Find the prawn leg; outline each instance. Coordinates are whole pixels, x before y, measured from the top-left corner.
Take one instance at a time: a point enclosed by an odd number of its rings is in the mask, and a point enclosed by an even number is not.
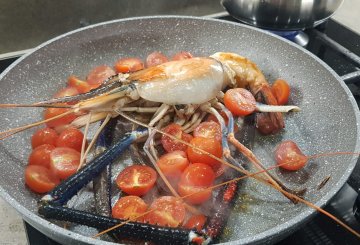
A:
[[[195,244],[194,241],[201,242],[196,244],[209,244],[210,240],[205,234],[199,233],[188,229],[164,227],[136,222],[128,222],[125,220],[116,219],[97,215],[87,212],[67,208],[61,206],[48,205],[40,207],[39,212],[49,218],[53,218],[58,220],[67,221],[93,227],[101,230],[105,230],[123,223],[123,225],[111,231],[116,237],[129,239],[129,238],[146,241],[150,241],[159,244],[174,244],[178,245]]]

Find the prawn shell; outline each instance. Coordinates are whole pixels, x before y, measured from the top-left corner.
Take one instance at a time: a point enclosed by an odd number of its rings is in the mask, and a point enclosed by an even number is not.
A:
[[[193,58],[184,60],[168,62],[154,67],[149,68],[131,76],[130,79],[138,81],[136,86],[140,97],[150,101],[165,103],[170,105],[185,104],[201,104],[215,98],[219,91],[226,85],[227,77],[224,71],[221,63],[211,58]]]

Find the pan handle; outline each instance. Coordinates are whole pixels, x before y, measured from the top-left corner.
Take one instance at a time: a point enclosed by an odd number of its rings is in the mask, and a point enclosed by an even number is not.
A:
[[[359,160],[354,169],[347,182],[358,194],[353,206],[353,210],[354,216],[359,223],[360,223],[360,194],[359,196],[360,190],[360,160]]]

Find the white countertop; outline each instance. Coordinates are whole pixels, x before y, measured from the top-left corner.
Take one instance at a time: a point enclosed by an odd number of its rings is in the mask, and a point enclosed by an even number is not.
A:
[[[0,228],[0,234],[2,234],[0,245],[23,245],[27,244],[26,236],[23,225],[23,221],[18,213],[4,201],[0,197],[0,221],[1,219]],[[340,8],[333,17],[337,21],[341,23],[347,27],[359,33],[360,33],[360,26],[358,22],[358,15],[360,8],[360,0],[345,0],[344,4]]]

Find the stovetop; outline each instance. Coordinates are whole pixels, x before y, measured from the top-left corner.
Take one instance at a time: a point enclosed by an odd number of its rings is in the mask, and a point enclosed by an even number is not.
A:
[[[306,30],[303,32],[309,36],[309,42],[305,48],[320,58],[332,68],[345,82],[349,86],[359,106],[360,102],[360,35],[357,34],[331,19],[315,29]],[[314,218],[302,226],[299,230],[277,244],[282,245],[289,244],[300,245],[309,244],[359,244],[358,239],[344,229],[321,214],[317,214]],[[348,181],[335,197],[329,203],[324,209],[342,219],[353,228],[360,232],[360,218],[358,223],[354,217],[353,212],[353,205],[357,196],[357,192],[360,187],[360,160]],[[43,245],[41,244],[55,245],[59,244],[44,235],[25,222],[24,223],[28,239],[29,245]],[[1,72],[19,57],[6,58],[0,61],[0,72]],[[227,16],[214,16],[217,18],[230,21],[237,21],[231,17]]]

